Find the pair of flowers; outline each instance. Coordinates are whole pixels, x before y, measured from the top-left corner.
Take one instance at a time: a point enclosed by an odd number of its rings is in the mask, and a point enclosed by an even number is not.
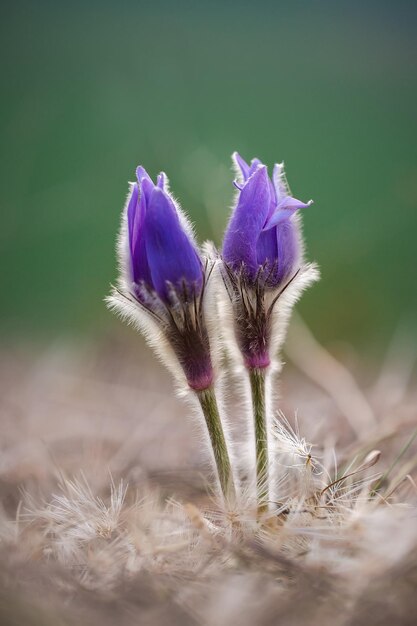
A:
[[[304,263],[298,211],[309,206],[291,196],[284,176],[283,165],[276,164],[270,179],[266,166],[254,158],[249,165],[235,152],[237,199],[225,234],[221,254],[207,243],[201,252],[195,241],[191,226],[170,193],[166,176],[160,172],[155,184],[143,167],[138,167],[123,214],[118,247],[120,278],[109,300],[109,305],[137,325],[180,383],[191,390],[202,409],[223,495],[228,501],[236,498],[236,480],[230,459],[230,445],[225,434],[224,421],[220,417],[216,397],[216,374],[221,367],[221,345],[227,346],[233,362],[243,365],[244,376],[249,382],[255,436],[256,476],[258,506],[261,511],[268,508],[269,490],[269,402],[266,394],[268,376],[277,364],[277,353],[284,336],[291,307],[304,288],[318,277],[315,266]]]

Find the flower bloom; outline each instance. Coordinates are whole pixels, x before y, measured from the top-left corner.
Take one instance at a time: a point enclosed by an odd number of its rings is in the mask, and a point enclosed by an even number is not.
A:
[[[261,271],[267,288],[276,288],[289,279],[298,268],[300,257],[300,244],[297,224],[294,220],[294,215],[299,209],[308,207],[313,202],[304,203],[292,197],[289,193],[284,176],[283,164],[275,164],[271,181],[268,176],[267,167],[258,159],[254,158],[249,166],[236,152],[234,157],[243,179],[242,184],[234,182],[239,191],[237,205],[233,213],[224,238],[223,251],[223,260],[235,271],[242,271],[249,283],[254,284]]]
[[[189,296],[201,293],[203,282],[203,266],[195,246],[180,220],[175,204],[167,190],[167,181],[164,173],[160,173],[155,185],[143,167],[138,167],[136,172],[138,182],[133,184],[127,208],[127,219],[130,257],[130,270],[135,292],[140,299],[144,299],[144,288],[157,294],[162,301],[169,303],[175,291],[187,290]]]
[[[166,363],[173,364],[164,347],[165,342],[169,345],[182,369],[190,388],[197,391],[205,390],[212,385],[214,378],[209,341],[203,311],[203,297],[206,278],[204,266],[193,238],[191,228],[168,190],[167,178],[164,173],[160,173],[155,184],[142,166],[136,169],[137,182],[133,183],[123,216],[123,224],[119,244],[119,255],[122,272],[118,286],[109,300],[110,305],[139,324],[152,344]],[[160,335],[148,331],[155,323]]]
[[[304,203],[291,196],[286,183],[282,164],[275,164],[272,179],[269,178],[267,168],[259,159],[253,159],[250,165],[235,152],[234,159],[240,173],[241,182],[234,182],[239,191],[236,205],[225,234],[222,253],[223,265],[222,273],[234,310],[234,334],[246,367],[262,369],[268,367],[271,361],[271,347],[277,343],[273,338],[278,336],[274,329],[274,308],[277,301],[302,270],[302,244],[296,212],[300,209],[308,207],[312,202]]]

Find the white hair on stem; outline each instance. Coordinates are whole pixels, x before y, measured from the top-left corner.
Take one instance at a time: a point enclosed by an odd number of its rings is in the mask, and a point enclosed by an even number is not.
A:
[[[246,438],[246,454],[242,455],[246,466],[246,471],[249,475],[254,476],[255,450],[256,439],[253,434],[253,417],[252,394],[243,355],[237,341],[236,334],[236,307],[240,306],[232,287],[228,287],[228,278],[223,266],[221,259],[217,258],[212,275],[212,279],[217,298],[217,310],[218,326],[222,344],[227,352],[234,376],[245,404],[247,417],[245,426]],[[285,335],[292,309],[304,289],[318,279],[319,275],[317,267],[313,264],[307,264],[302,266],[289,282],[280,290],[265,290],[263,297],[266,311],[270,310],[270,320],[271,326],[269,352],[271,362],[269,367],[265,369],[264,384],[266,415],[266,425],[268,438],[272,437],[272,413],[274,401],[272,384],[274,375],[279,372],[282,366],[279,354],[280,349],[285,339]],[[214,258],[216,253],[212,247],[211,254]],[[268,454],[268,466],[270,466],[270,454]],[[247,298],[251,298],[250,287]],[[253,483],[255,494],[257,486]],[[261,487],[258,483],[258,492]]]
[[[274,400],[272,393],[272,375],[279,372],[283,366],[279,353],[285,338],[292,309],[304,290],[319,278],[319,272],[316,264],[304,262],[304,241],[302,235],[300,214],[296,213],[291,218],[296,239],[297,258],[293,260],[297,269],[288,282],[276,289],[264,289],[262,299],[266,311],[268,311],[269,343],[268,349],[270,361],[264,377],[264,401],[266,408],[266,430],[271,433],[272,423],[271,413]],[[239,303],[238,292],[231,283],[233,270],[229,269],[220,259],[217,264],[218,308],[218,317],[224,345],[229,354],[233,368],[242,382],[248,377],[244,362],[243,348],[238,345],[236,326],[239,316],[244,316],[245,303]],[[278,194],[283,197],[291,194],[284,170],[284,163],[274,165],[273,182]],[[238,183],[244,182],[237,153],[233,153],[232,158],[233,166]],[[245,292],[249,302],[255,298],[251,285],[245,285],[240,289]],[[243,383],[245,396],[253,399],[254,390]],[[248,407],[249,422],[254,409],[249,400]],[[238,188],[235,194],[234,206],[236,206],[240,192]],[[259,430],[255,437],[257,447],[261,435]],[[257,453],[258,464],[262,453],[260,448]],[[251,387],[255,384],[252,378]]]

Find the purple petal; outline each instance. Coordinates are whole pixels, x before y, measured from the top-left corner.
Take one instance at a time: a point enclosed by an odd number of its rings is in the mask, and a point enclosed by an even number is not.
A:
[[[223,248],[223,259],[238,270],[243,263],[251,278],[255,276],[258,268],[257,253],[256,247],[258,239],[268,215],[270,203],[270,190],[266,166],[259,166],[254,174],[250,177],[240,193],[238,202],[226,231]]]
[[[266,230],[271,228],[288,219],[298,210],[304,208],[308,208],[313,202],[304,203],[290,196],[287,196],[281,200],[275,210],[272,214],[268,219],[265,225],[264,229]]]
[[[277,201],[278,202],[284,197],[289,195],[289,190],[284,171],[284,163],[278,164],[278,163],[274,165],[273,171],[272,178],[273,185],[275,189]]]
[[[257,158],[253,158],[255,159],[252,159],[249,172],[249,176],[250,176],[257,170],[259,166],[263,165],[263,163]]]
[[[149,283],[151,279],[146,253],[144,239],[144,223],[146,207],[145,197],[143,193],[139,199],[138,185],[135,183],[132,187],[132,191],[127,210],[128,232],[129,237],[130,263],[132,278],[133,282],[138,284],[142,281]]]
[[[192,291],[201,289],[203,276],[201,262],[194,246],[182,228],[173,202],[169,196],[158,187],[154,187],[146,213],[145,226],[145,237],[147,258],[151,272],[152,283],[159,296],[165,300],[169,300],[169,286],[166,281],[180,288],[184,280]]]
[[[257,261],[259,265],[263,265],[267,263],[272,264],[276,261],[278,252],[277,245],[277,238],[275,229],[269,229],[261,232],[257,243]]]
[[[165,173],[161,171],[157,178],[157,185],[160,189],[165,190],[166,190],[167,178]]]
[[[274,280],[275,285],[279,285],[290,278],[298,268],[300,253],[297,228],[291,220],[287,220],[276,226],[277,250],[277,258],[278,262],[277,271]]]
[[[139,229],[140,218],[140,214],[138,208],[139,191],[137,183],[133,183],[131,187],[131,192],[127,208],[128,236],[129,234],[129,244],[131,255],[134,247],[134,243],[137,238],[137,233]]]
[[[141,184],[144,179],[149,180],[147,181],[152,182],[152,180],[147,172],[143,166],[138,166],[136,170],[136,175],[139,183]]]
[[[241,171],[244,183],[250,178],[250,177],[258,168],[258,166],[262,165],[262,162],[257,158],[252,159],[250,165],[240,156],[238,152],[234,152],[232,156]]]
[[[238,152],[234,152],[236,153],[233,153],[232,157],[240,169],[243,177],[244,181],[248,180],[250,167],[246,161],[240,156]]]
[[[278,210],[290,210],[294,212],[302,208],[307,208],[313,204],[313,201],[311,200],[306,203],[304,203],[291,196],[287,196],[280,200],[277,207]]]

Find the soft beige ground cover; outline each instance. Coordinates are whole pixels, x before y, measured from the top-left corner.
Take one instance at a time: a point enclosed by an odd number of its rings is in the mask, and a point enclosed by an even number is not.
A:
[[[1,625],[144,624],[270,625],[275,624],[414,624],[417,616],[417,532],[416,441],[410,441],[417,425],[416,390],[410,381],[413,359],[395,344],[379,372],[364,372],[357,363],[352,365],[354,375],[315,343],[304,326],[299,326],[287,343],[287,364],[281,383],[275,460],[276,496],[269,517],[258,523],[252,505],[244,499],[230,512],[221,508],[209,491],[210,470],[201,448],[198,422],[190,416],[187,404],[173,396],[170,379],[136,337],[109,339],[97,347],[55,345],[42,352],[24,349],[4,350],[1,358],[0,451],[0,621]],[[225,385],[238,445],[236,455],[243,476],[245,468],[242,403],[232,382]],[[329,487],[334,479],[353,474]]]

